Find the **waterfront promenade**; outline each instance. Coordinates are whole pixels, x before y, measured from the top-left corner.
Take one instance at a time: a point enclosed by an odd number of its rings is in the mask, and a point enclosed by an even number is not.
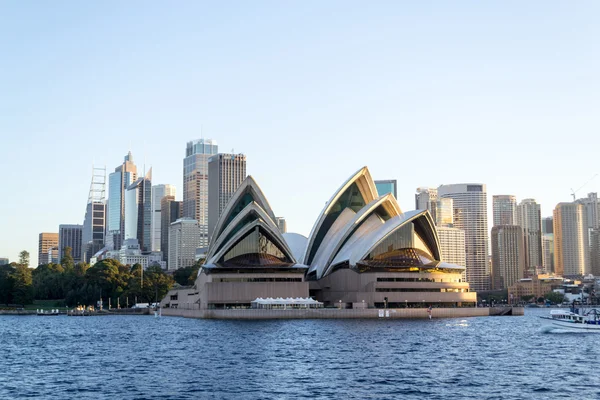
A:
[[[246,319],[250,320],[269,319],[383,319],[387,318],[396,319],[417,319],[430,318],[426,308],[378,309],[336,309],[332,308],[310,309],[242,309],[208,310],[176,308],[162,308],[162,316],[173,316],[190,318],[213,319]],[[524,315],[524,307],[480,307],[478,308],[435,308],[431,310],[431,318],[454,318],[507,315],[520,316]]]

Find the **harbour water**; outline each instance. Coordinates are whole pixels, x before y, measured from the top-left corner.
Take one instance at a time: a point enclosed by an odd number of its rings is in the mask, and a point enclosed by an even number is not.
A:
[[[421,399],[537,399],[600,398],[600,377],[597,371],[599,334],[554,334],[541,332],[538,316],[548,313],[548,309],[527,309],[523,317],[487,317],[422,320],[309,320],[225,321],[143,316],[110,316],[79,318],[66,317],[0,316],[0,398],[187,399],[205,398],[266,399],[292,398]]]

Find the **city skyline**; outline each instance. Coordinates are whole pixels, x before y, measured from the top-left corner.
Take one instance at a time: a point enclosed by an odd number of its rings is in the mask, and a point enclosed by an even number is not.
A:
[[[398,201],[410,211],[416,187],[472,182],[486,184],[488,196],[488,225],[491,229],[491,194],[513,194],[519,201],[533,197],[541,206],[541,217],[550,216],[557,203],[570,201],[573,188],[578,199],[600,190],[600,177],[586,184],[600,169],[595,161],[600,87],[595,74],[600,66],[599,56],[591,51],[600,32],[594,17],[600,9],[596,2],[570,8],[539,2],[515,5],[519,12],[494,4],[438,5],[377,4],[370,7],[335,2],[322,4],[308,2],[290,7],[241,5],[239,9],[191,4],[176,9],[153,3],[142,9],[131,4],[117,4],[115,10],[101,4],[38,5],[34,10],[16,3],[2,6],[0,17],[0,43],[6,50],[5,74],[0,80],[5,96],[0,98],[2,147],[7,150],[0,160],[1,185],[19,189],[5,198],[0,219],[9,229],[0,233],[0,256],[16,261],[21,250],[27,250],[36,261],[39,232],[57,232],[59,224],[82,224],[89,187],[89,170],[94,165],[107,167],[107,173],[123,162],[123,155],[132,150],[139,172],[154,167],[154,182],[175,185],[180,201],[183,193],[182,163],[185,143],[202,138],[215,138],[222,152],[246,153],[250,160],[247,173],[256,177],[280,215],[285,215],[289,231],[307,235],[332,186],[346,178],[347,172],[368,165],[375,179],[397,179]],[[44,174],[28,164],[25,157],[45,163]],[[416,166],[410,175],[403,172],[407,165]],[[304,196],[299,189],[310,187],[311,195]],[[421,152],[405,152],[409,147],[420,148]],[[422,163],[424,154],[435,163]],[[37,205],[44,196],[44,211]]]

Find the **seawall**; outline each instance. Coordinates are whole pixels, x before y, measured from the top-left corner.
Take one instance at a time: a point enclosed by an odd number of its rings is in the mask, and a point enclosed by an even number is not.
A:
[[[378,309],[310,309],[306,310],[294,309],[289,310],[257,309],[202,310],[196,309],[162,308],[162,316],[173,316],[191,318],[214,319],[246,319],[250,320],[271,319],[381,319],[389,318],[396,319],[407,319],[428,318],[427,308],[409,309],[390,309],[386,310]],[[509,315],[518,316],[524,315],[524,307],[497,307],[493,308],[432,308],[432,318],[452,318]]]

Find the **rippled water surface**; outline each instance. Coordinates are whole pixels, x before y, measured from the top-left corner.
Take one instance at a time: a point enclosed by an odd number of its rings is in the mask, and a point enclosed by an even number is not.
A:
[[[497,317],[425,320],[293,320],[271,321],[223,321],[143,316],[72,317],[0,316],[0,398],[122,398],[127,399],[240,398],[408,398],[431,399],[466,398],[478,399],[537,398],[600,398],[600,376],[597,370],[600,334],[554,334],[541,332],[537,316],[545,314],[548,310],[526,310],[525,317]]]

